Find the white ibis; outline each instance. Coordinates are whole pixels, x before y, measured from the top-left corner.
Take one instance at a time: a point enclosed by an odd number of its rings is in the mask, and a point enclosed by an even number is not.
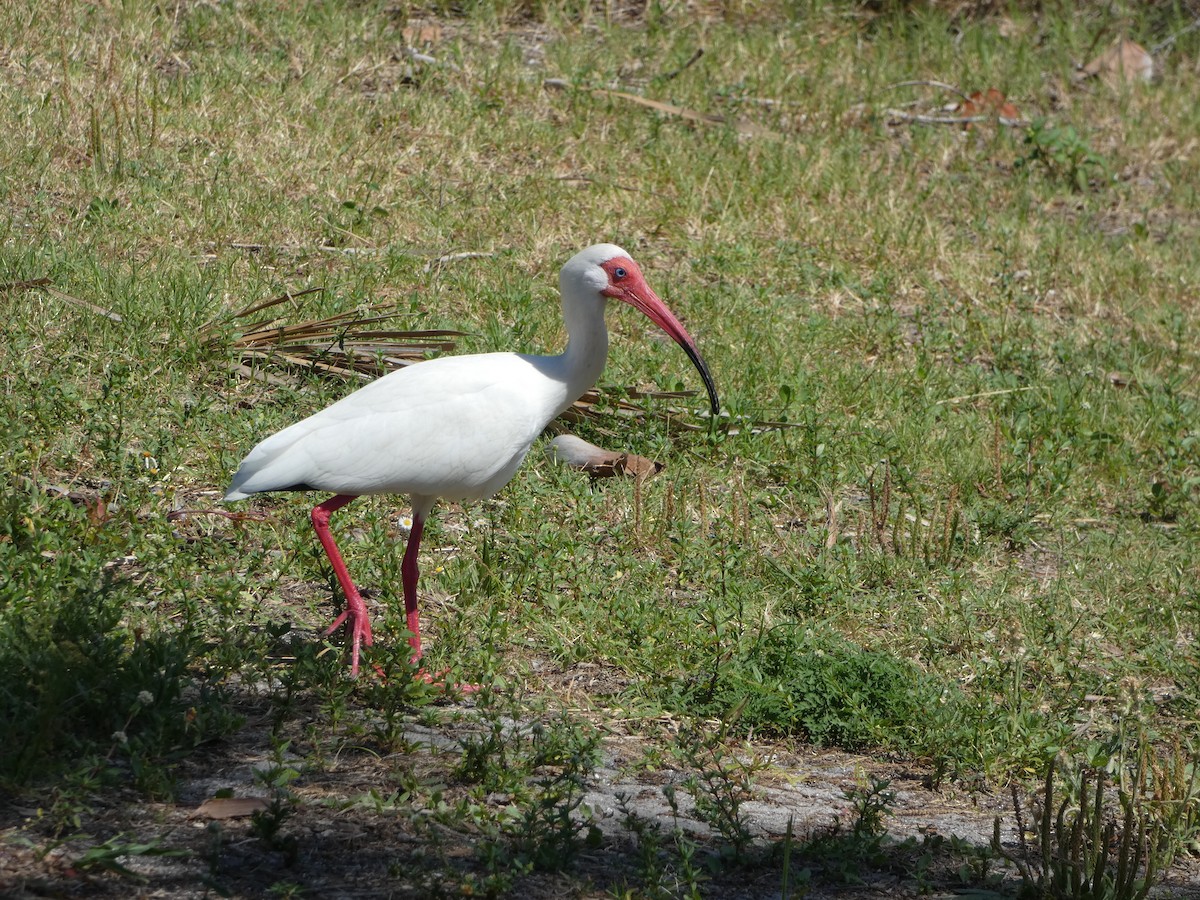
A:
[[[351,652],[351,674],[357,676],[361,646],[373,643],[369,615],[334,541],[329,525],[330,515],[362,494],[407,493],[412,504],[412,525],[401,570],[413,662],[422,655],[417,602],[418,552],[424,525],[436,499],[465,500],[491,497],[511,479],[542,430],[596,382],[606,362],[608,339],[604,316],[607,299],[621,300],[640,310],[678,343],[698,369],[707,390],[714,416],[720,411],[714,382],[692,338],[676,317],[647,285],[638,266],[622,248],[600,243],[581,251],[565,264],[558,279],[568,340],[563,354],[542,356],[503,352],[437,358],[387,374],[319,412],[261,441],[243,460],[224,499],[232,502],[260,492],[314,490],[335,494],[312,510],[310,518],[345,595],[346,607],[324,634],[330,634],[346,621]]]

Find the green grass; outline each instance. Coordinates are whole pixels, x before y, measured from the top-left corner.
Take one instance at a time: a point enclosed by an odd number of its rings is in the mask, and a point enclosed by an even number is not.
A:
[[[734,733],[895,752],[928,766],[938,780],[1019,778],[1043,772],[1048,756],[1143,735],[1195,741],[1200,519],[1200,319],[1195,315],[1199,114],[1192,89],[1197,32],[1180,35],[1153,86],[1074,85],[1072,65],[1120,30],[1150,47],[1189,21],[1163,4],[950,20],[942,10],[876,15],[851,4],[652,6],[641,16],[583,4],[475,4],[442,10],[434,66],[404,57],[405,26],[433,19],[430,10],[384,3],[129,4],[10,4],[1,13],[0,88],[7,124],[0,132],[0,419],[0,733],[0,783],[44,809],[27,827],[61,834],[85,828],[98,797],[127,788],[169,799],[182,766],[243,723],[246,685],[265,693],[279,735],[307,728],[309,753],[402,744],[398,723],[432,698],[414,687],[347,685],[340,653],[316,637],[333,610],[334,580],[305,520],[312,497],[279,495],[252,500],[264,522],[168,517],[173,510],[211,506],[254,441],[346,393],[350,384],[303,374],[296,389],[239,379],[200,329],[227,312],[290,290],[321,286],[289,312],[299,321],[382,300],[403,315],[401,327],[463,329],[459,352],[506,348],[556,353],[563,336],[555,292],[557,267],[583,245],[610,239],[628,248],[698,340],[718,382],[730,427],[696,434],[614,418],[575,426],[581,437],[666,462],[655,480],[593,484],[533,453],[518,478],[490,503],[438,507],[423,546],[423,607],[433,669],[445,667],[519,697],[554,693],[556,676],[585,664],[608,674],[586,704],[633,722],[715,716]],[[382,605],[374,659],[403,673],[403,621],[398,612],[402,497],[359,501],[336,520],[354,577]],[[631,313],[613,310],[606,386],[700,387],[685,358]],[[1030,128],[889,125],[885,111],[912,101],[930,111],[953,98],[932,87],[893,87],[916,78],[1005,91]],[[709,128],[588,90],[622,89],[729,119]],[[508,884],[502,859],[532,859],[521,844],[489,862],[492,890]],[[753,420],[786,421],[788,428],[757,433]],[[443,253],[490,255],[430,266]]]

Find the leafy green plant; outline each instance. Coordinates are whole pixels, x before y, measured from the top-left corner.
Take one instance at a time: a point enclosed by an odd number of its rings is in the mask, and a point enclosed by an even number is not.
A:
[[[636,890],[628,889],[617,895],[631,898],[644,896],[650,900],[665,900],[681,897],[698,900],[703,896],[702,886],[709,878],[697,858],[698,843],[679,826],[678,796],[669,784],[663,789],[674,818],[674,824],[668,835],[664,835],[662,825],[658,822],[648,820],[630,808],[629,797],[617,795],[618,808],[622,815],[622,824],[636,841],[640,882]]]
[[[267,791],[267,805],[251,814],[251,832],[272,849],[283,851],[289,860],[294,860],[299,847],[294,836],[283,834],[283,827],[296,813],[300,802],[299,798],[289,786],[300,777],[300,771],[287,761],[290,741],[276,741],[272,749],[272,757],[269,764],[254,771],[255,780]]]
[[[110,528],[90,526],[85,515],[63,500],[51,504],[49,515],[38,509],[28,493],[15,490],[0,530],[9,540],[0,543],[0,560],[12,575],[0,591],[0,720],[9,738],[0,750],[0,777],[22,783],[95,755],[110,776],[117,760],[127,762],[136,781],[146,789],[166,792],[170,780],[163,768],[179,750],[232,727],[235,719],[224,707],[218,694],[201,683],[194,692],[190,666],[202,647],[198,636],[186,630],[131,629],[124,620],[136,590],[114,567],[101,565]],[[57,603],[37,602],[53,596]]]
[[[896,800],[896,793],[890,789],[890,780],[870,776],[866,784],[856,784],[844,789],[844,794],[851,804],[852,813],[851,832],[855,837],[870,839],[880,838],[887,832],[884,822]]]
[[[1077,191],[1086,191],[1094,178],[1102,184],[1108,177],[1108,166],[1103,157],[1096,153],[1073,126],[1051,126],[1045,119],[1034,120],[1026,132],[1025,143],[1028,148],[1028,153],[1017,161],[1018,166],[1037,167],[1053,178],[1064,181]]]
[[[889,790],[890,782],[871,775],[865,783],[859,783],[844,789],[845,798],[850,802],[851,817],[848,825],[837,816],[832,826],[821,830],[809,841],[805,849],[808,858],[818,861],[841,881],[852,882],[860,880],[862,872],[888,866],[890,856],[901,856],[916,847],[915,839],[897,843],[889,837],[884,823],[896,799],[895,793]]]
[[[124,877],[137,881],[145,881],[144,877],[128,868],[121,860],[130,857],[181,857],[189,855],[189,851],[164,847],[159,840],[145,842],[130,838],[128,834],[121,833],[112,836],[102,843],[91,847],[75,858],[73,865],[82,870],[103,870],[117,873]]]
[[[907,662],[881,651],[867,650],[845,641],[793,625],[749,635],[729,650],[714,648],[721,661],[709,677],[685,686],[681,705],[697,715],[725,715],[736,708],[738,728],[753,728],[760,733],[801,735],[817,743],[859,748],[895,741],[917,744],[929,737],[921,731],[936,728],[939,721],[929,713],[954,704],[954,692]],[[907,723],[904,731],[895,728],[900,722]]]
[[[745,761],[726,749],[729,733],[729,725],[723,721],[718,728],[710,730],[697,726],[682,729],[673,749],[674,754],[688,773],[681,785],[692,795],[698,816],[715,830],[727,844],[735,860],[741,860],[752,845],[754,837],[747,818],[741,811],[742,802],[753,796],[753,774],[763,765],[753,758]]]
[[[494,875],[509,867],[517,872],[560,869],[566,867],[585,843],[596,843],[601,833],[590,821],[590,811],[583,804],[587,776],[594,765],[600,735],[594,730],[562,715],[527,725],[516,724],[502,714],[502,706],[492,703],[485,706],[485,728],[479,736],[462,739],[463,754],[454,771],[457,777],[477,783],[487,792],[504,791],[512,797],[508,807],[493,818],[484,818],[489,834],[480,851]]]

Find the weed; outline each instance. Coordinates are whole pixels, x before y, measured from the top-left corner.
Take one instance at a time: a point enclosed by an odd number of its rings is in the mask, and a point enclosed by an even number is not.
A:
[[[298,849],[298,844],[294,836],[283,834],[282,828],[296,813],[300,800],[289,786],[300,777],[300,772],[287,761],[290,742],[277,740],[272,749],[272,759],[268,765],[255,770],[254,778],[267,792],[267,804],[264,808],[255,810],[251,817],[251,832],[266,845],[272,849],[282,851],[291,864],[295,859]]]
[[[869,840],[882,837],[886,832],[884,821],[896,800],[896,792],[889,790],[890,781],[871,776],[866,784],[857,784],[844,790],[846,798],[850,801],[853,814],[851,833],[854,837]]]
[[[112,522],[96,528],[66,501],[52,502],[47,509],[26,492],[14,491],[5,528],[10,540],[0,543],[4,564],[13,575],[0,593],[0,715],[10,739],[0,751],[0,777],[20,782],[51,773],[95,754],[110,775],[117,759],[128,764],[138,785],[164,794],[171,783],[163,767],[178,750],[232,727],[235,719],[224,710],[218,694],[204,687],[193,688],[188,668],[202,646],[197,635],[185,631],[131,629],[122,623],[129,607],[136,602],[136,587],[103,562]],[[36,600],[54,596],[62,607]]]
[[[1046,120],[1039,119],[1031,124],[1025,136],[1025,142],[1029,149],[1027,155],[1018,160],[1018,165],[1038,166],[1052,178],[1064,181],[1075,190],[1086,191],[1094,179],[1101,185],[1109,179],[1107,162],[1092,149],[1073,126],[1051,126]]]
[[[482,819],[491,837],[483,843],[480,853],[493,876],[510,867],[516,871],[553,870],[565,868],[585,843],[595,844],[601,832],[589,821],[590,811],[583,804],[587,776],[594,765],[599,736],[596,732],[562,716],[529,725],[518,725],[502,715],[500,706],[488,705],[483,734],[462,740],[463,752],[454,774],[477,783],[488,792],[503,791],[511,797],[508,807],[495,817]]]
[[[889,837],[883,823],[895,800],[895,793],[889,790],[890,782],[871,776],[865,784],[857,784],[844,789],[844,795],[850,803],[852,816],[848,826],[836,817],[832,826],[815,835],[806,848],[806,855],[820,863],[840,880],[852,882],[860,879],[861,873],[889,865],[889,854],[896,855],[915,846],[915,842],[906,842],[902,845]]]
[[[916,746],[928,737],[916,723],[923,722],[934,728],[941,719],[929,716],[954,704],[954,692],[900,660],[884,652],[871,651],[797,627],[778,627],[757,635],[749,635],[730,653],[726,651],[708,679],[689,685],[682,704],[698,714],[725,715],[736,708],[738,728],[753,728],[760,733],[801,734],[814,742],[860,747],[881,743],[887,733]],[[902,736],[894,727],[903,720],[912,729]]]
[[[1148,896],[1182,848],[1189,846],[1200,828],[1200,811],[1195,770],[1191,756],[1177,745],[1163,757],[1143,743],[1130,770],[1121,766],[1113,782],[1106,767],[1073,764],[1056,756],[1047,765],[1041,794],[1032,802],[1033,830],[1029,833],[1015,784],[1012,793],[1019,845],[1014,853],[1001,845],[999,817],[995,822],[992,847],[1019,868],[1025,893],[1037,897],[1126,900]],[[1063,798],[1056,796],[1056,781],[1064,781]],[[1032,847],[1026,836],[1031,832],[1037,843]]]
[[[145,881],[143,877],[129,869],[121,860],[130,857],[179,857],[188,855],[188,851],[163,847],[159,841],[144,842],[134,839],[125,834],[116,834],[100,844],[92,846],[74,860],[74,867],[84,871],[96,869],[114,872],[136,881]]]
[[[670,785],[663,789],[676,822],[669,835],[665,836],[659,823],[646,820],[629,807],[629,798],[619,794],[617,800],[624,828],[634,837],[637,846],[640,881],[637,891],[627,890],[625,896],[661,900],[683,897],[696,900],[703,896],[701,886],[707,879],[703,869],[698,866],[696,858],[697,843],[678,826],[679,812],[675,792]],[[671,850],[676,854],[673,860],[670,854]]]
[[[753,796],[753,774],[763,765],[752,758],[746,762],[724,748],[729,736],[729,725],[723,721],[717,729],[708,730],[698,727],[682,729],[672,751],[688,773],[682,785],[692,796],[698,816],[715,830],[725,842],[735,860],[741,860],[754,841],[747,817],[741,811],[741,802]]]

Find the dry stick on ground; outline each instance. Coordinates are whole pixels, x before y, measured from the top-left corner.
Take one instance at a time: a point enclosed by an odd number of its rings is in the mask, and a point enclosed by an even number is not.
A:
[[[907,113],[900,110],[888,109],[884,112],[888,119],[888,124],[910,123],[917,124],[940,125],[944,124],[953,125],[989,122],[995,122],[1005,127],[1024,128],[1030,125],[1029,120],[993,115],[958,116],[943,116]]]
[[[497,255],[493,252],[465,251],[464,252],[448,253],[426,263],[423,272],[428,273],[437,268],[439,270],[452,263],[465,260],[483,258],[491,258]]]
[[[123,317],[119,314],[91,302],[72,296],[53,287],[51,278],[42,277],[0,284],[0,292],[41,288],[45,290],[47,294],[70,304],[89,310],[105,317],[115,322],[123,322]]]
[[[23,290],[46,286],[51,283],[51,279],[47,278],[37,278],[0,284],[0,292],[5,292],[15,290]]]
[[[699,60],[705,52],[703,48],[697,48],[691,57],[679,68],[659,76],[659,80],[666,81],[676,78]]]
[[[936,125],[959,125],[994,121],[1003,126],[1010,127],[1028,127],[1030,123],[1027,120],[991,114],[977,115],[944,115],[911,113],[889,107],[885,113],[889,120],[888,124],[906,123]],[[886,86],[885,91],[903,87],[925,86],[937,88],[955,94],[965,103],[973,102],[971,96],[955,86],[947,83],[934,80],[908,80]]]
[[[209,322],[201,330],[202,341],[213,349],[230,348],[240,352],[233,369],[240,375],[263,378],[274,383],[286,383],[265,373],[257,373],[250,363],[260,360],[282,364],[286,367],[315,369],[353,379],[373,377],[422,359],[432,350],[450,350],[454,345],[453,339],[464,332],[449,330],[390,330],[377,327],[400,317],[400,313],[383,311],[386,306],[378,304],[296,324],[282,324],[276,316],[242,323],[262,312],[299,297],[319,292],[323,288],[311,288],[302,291],[286,293],[262,302],[253,304]],[[227,330],[240,325],[240,332],[230,341],[226,336]]]
[[[932,80],[909,80],[887,85],[883,90],[890,90],[902,87],[920,86],[935,87],[958,95],[962,100],[966,101],[970,99],[968,95],[960,89],[955,86],[943,82]]]
[[[1179,38],[1195,30],[1200,29],[1200,18],[1197,18],[1188,25],[1170,35],[1150,48],[1150,52],[1151,56],[1157,56],[1165,50],[1172,47]]]
[[[703,113],[695,110],[647,98],[640,95],[606,88],[593,88],[585,87],[581,89],[597,96],[605,96],[633,103],[670,115],[708,126],[724,125],[729,121],[726,117],[718,114]],[[758,136],[775,136],[775,132],[754,123],[738,120],[730,123],[742,134]],[[549,78],[544,80],[543,84],[546,89],[567,90],[571,87],[565,79]]]
[[[46,286],[45,289],[48,294],[68,303],[87,309],[113,321],[119,323],[124,321],[121,315],[98,305],[62,292],[51,286]]]

